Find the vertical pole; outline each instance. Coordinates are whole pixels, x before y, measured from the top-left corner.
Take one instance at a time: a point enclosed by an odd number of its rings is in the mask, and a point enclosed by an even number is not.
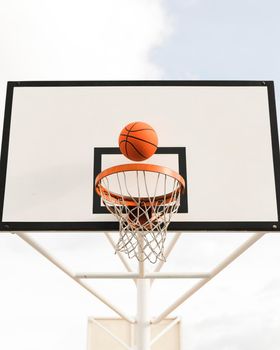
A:
[[[151,328],[149,311],[150,287],[150,283],[149,279],[138,279],[137,284],[137,317],[136,332],[137,350],[150,350],[151,336]]]
[[[143,247],[144,243],[140,232],[138,235],[139,247],[140,251],[139,258],[140,258],[139,265],[139,273],[140,277],[137,281],[137,313],[136,336],[136,350],[150,350],[151,346],[151,333],[150,310],[150,280],[143,278],[145,275],[145,264],[144,260],[145,256],[143,251]]]

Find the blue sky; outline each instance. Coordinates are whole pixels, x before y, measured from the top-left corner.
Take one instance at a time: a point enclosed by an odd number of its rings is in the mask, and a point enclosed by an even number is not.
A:
[[[168,79],[172,78],[177,79],[254,79],[259,80],[263,79],[280,80],[279,55],[279,17],[280,5],[278,1],[274,0],[263,1],[259,0],[241,0],[231,1],[215,0],[211,1],[203,0],[184,1],[180,0],[173,1],[164,1],[165,10],[172,24],[172,33],[166,41],[164,45],[153,53],[153,59],[164,68],[164,77]]]

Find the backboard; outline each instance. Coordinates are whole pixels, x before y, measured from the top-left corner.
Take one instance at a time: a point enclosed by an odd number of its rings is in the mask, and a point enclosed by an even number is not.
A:
[[[129,323],[125,320],[118,318],[94,318],[90,317],[88,321],[88,339],[87,350],[122,350],[126,347],[108,333],[108,330],[123,343],[134,348],[135,344],[135,325]],[[172,318],[166,318],[159,323],[151,325],[151,337],[153,344],[150,350],[182,350],[181,320],[178,320],[175,324],[176,319]],[[169,327],[166,333],[159,337],[160,333]]]
[[[82,82],[8,82],[2,146],[0,192],[1,230],[78,230],[107,231],[118,230],[116,219],[108,213],[94,192],[94,183],[96,175],[107,167],[131,162],[121,154],[118,148],[118,136],[123,126],[134,121],[144,121],[153,126],[159,137],[159,151],[145,162],[166,166],[180,173],[188,184],[179,209],[168,230],[243,230],[268,231],[279,230],[280,170],[278,136],[273,82],[242,81],[86,81]]]

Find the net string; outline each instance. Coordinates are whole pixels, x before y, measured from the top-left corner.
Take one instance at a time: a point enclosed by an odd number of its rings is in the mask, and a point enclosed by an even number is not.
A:
[[[111,195],[110,184],[110,176],[107,176],[102,179],[99,187],[104,204],[107,208],[119,221],[119,239],[116,245],[116,250],[127,254],[129,258],[135,257],[140,261],[148,260],[152,263],[156,263],[159,260],[165,260],[164,253],[164,246],[168,228],[173,214],[177,213],[180,203],[180,186],[178,180],[174,178],[172,187],[171,196],[167,198],[167,183],[171,178],[165,174],[158,173],[152,196],[149,190],[148,181],[145,170],[141,171],[144,182],[144,191],[145,197],[141,192],[141,185],[140,187],[141,178],[138,170],[136,171],[135,182],[134,184],[137,192],[136,196],[129,191],[126,173],[122,172],[115,174],[119,191],[117,199]],[[162,179],[163,176],[163,196],[160,200],[156,199],[159,184]],[[126,205],[127,195],[134,205]],[[142,200],[143,197],[148,198],[148,203]]]

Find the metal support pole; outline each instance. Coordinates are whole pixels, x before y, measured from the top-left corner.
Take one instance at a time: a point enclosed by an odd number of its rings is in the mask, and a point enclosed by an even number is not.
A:
[[[210,277],[210,273],[196,272],[189,273],[185,272],[180,273],[168,272],[149,272],[142,275],[136,272],[126,272],[122,273],[116,272],[99,272],[91,273],[83,272],[75,274],[75,277],[81,279],[137,279],[141,278],[146,279],[194,279],[205,278]]]
[[[150,307],[149,303],[150,295],[150,281],[145,279],[139,279],[137,282],[137,315],[136,334],[136,338],[137,350],[150,350],[151,336],[151,325],[149,311]]]
[[[18,236],[32,247],[38,252],[42,255],[58,268],[71,278],[82,287],[97,298],[120,316],[129,322],[133,323],[136,321],[135,320],[125,314],[115,306],[99,293],[86,284],[75,277],[73,273],[72,273],[64,266],[53,257],[42,247],[36,242],[26,235],[25,233],[21,232],[15,232]]]
[[[161,321],[177,308],[196,292],[223,270],[232,262],[256,242],[263,237],[267,233],[261,232],[260,233],[256,233],[247,240],[239,247],[235,250],[223,261],[214,268],[210,274],[210,277],[203,279],[185,293],[156,318],[151,323],[157,323]]]
[[[139,262],[138,266],[139,268],[139,276],[141,277],[137,281],[137,315],[136,334],[136,338],[137,350],[151,350],[151,332],[150,309],[150,280],[148,279],[141,278],[145,276],[145,265],[143,249],[143,243],[144,245],[143,239],[140,232],[139,236],[140,252],[142,252],[139,257],[143,260]]]

